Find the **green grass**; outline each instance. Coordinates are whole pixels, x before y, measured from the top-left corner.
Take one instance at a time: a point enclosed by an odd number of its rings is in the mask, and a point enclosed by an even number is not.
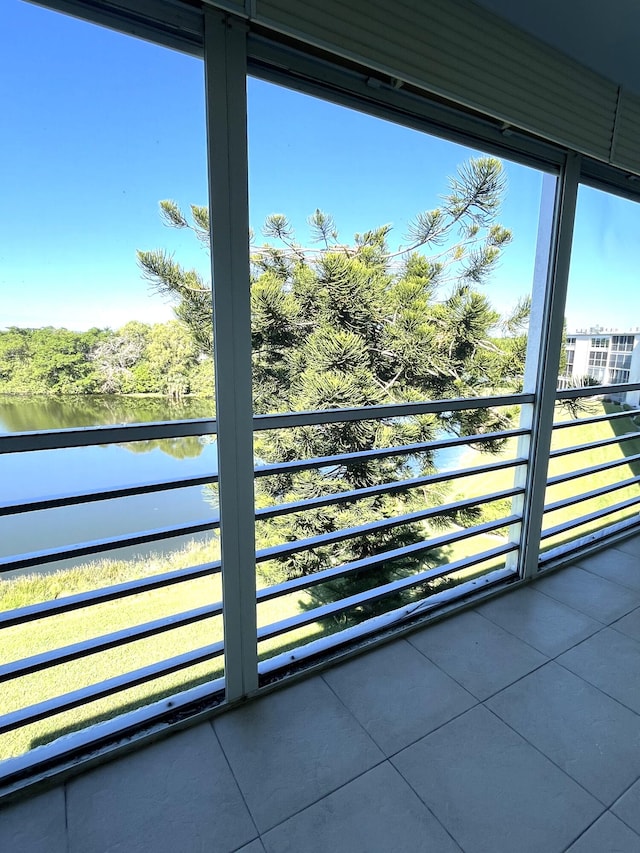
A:
[[[621,460],[640,452],[640,431],[638,438],[594,449],[566,455],[549,461],[548,477],[591,467],[608,461]],[[639,429],[630,417],[584,425],[577,418],[574,426],[554,431],[551,450],[575,446],[635,431]],[[639,463],[628,463],[594,476],[589,475],[547,488],[545,500],[546,504],[582,494],[588,491],[637,476],[640,472]],[[640,496],[640,485],[634,485],[546,514],[542,529],[553,527],[563,522],[576,519],[595,510],[604,509],[627,499]],[[457,499],[495,492],[513,485],[514,472],[507,469],[475,475],[463,479],[452,495]],[[588,534],[617,521],[637,515],[640,509],[634,507],[608,515],[603,519],[580,525],[576,529],[545,540],[544,547],[550,548]],[[621,411],[616,404],[594,402],[581,417]],[[464,465],[477,466],[494,461],[496,457],[471,451]],[[510,439],[501,454],[507,458],[517,456],[517,439]],[[571,420],[569,416],[561,407],[557,407],[555,422]]]
[[[219,601],[222,596],[220,576],[198,579],[6,629],[0,651],[1,664]],[[0,715],[223,639],[222,616],[183,627],[3,684],[0,693]],[[129,561],[97,560],[80,567],[48,574],[36,574],[0,581],[0,610],[6,610],[202,563],[219,557],[218,541],[192,544],[171,555],[153,556]],[[222,675],[224,663],[221,657],[25,727],[0,737],[0,759],[19,754],[60,735]],[[283,636],[260,644],[260,658],[268,657],[342,628],[346,620],[337,618],[311,624]],[[640,452],[640,434],[638,439],[593,451],[566,456],[551,463],[551,475]],[[444,565],[490,549],[504,542],[507,530],[466,539],[428,557],[413,572],[429,564]],[[638,428],[627,418],[608,423],[582,424],[555,433],[553,447],[575,445]],[[450,500],[494,492],[512,485],[513,471],[482,473],[452,483]],[[259,605],[258,624],[270,624],[309,609],[315,603],[310,593],[298,593]],[[548,489],[547,502],[637,474],[630,463],[598,477],[588,477]],[[546,523],[551,525],[583,513],[640,494],[640,487],[634,485],[597,499],[551,514]],[[446,583],[461,582],[504,565],[504,557],[457,572]],[[550,546],[638,511],[631,509],[549,541]],[[464,459],[463,467],[495,461],[496,457],[473,451]],[[516,455],[515,439],[502,451],[505,456]],[[435,582],[430,589],[437,591],[443,584]],[[557,421],[568,417],[559,413]],[[494,507],[496,518],[502,514]]]
[[[221,580],[219,575],[190,581],[5,629],[0,654],[0,664],[130,627],[221,600]],[[3,685],[0,694],[0,715],[20,708],[221,640],[223,635],[222,617],[215,617],[11,681]],[[193,544],[172,555],[125,562],[101,560],[85,566],[46,575],[30,575],[0,582],[0,609],[5,610],[162,572],[198,564],[218,557],[218,545]],[[19,754],[60,734],[112,716],[223,674],[223,660],[219,657],[210,661],[139,686],[0,736],[0,759]],[[268,624],[298,612],[310,601],[308,596],[301,594],[261,605],[259,615],[262,624]],[[321,627],[311,624],[282,639],[267,641],[261,651],[267,656],[314,638],[322,632]]]

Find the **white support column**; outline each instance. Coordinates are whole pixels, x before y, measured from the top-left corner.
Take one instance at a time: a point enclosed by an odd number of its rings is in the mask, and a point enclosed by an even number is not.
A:
[[[237,700],[258,687],[256,613],[255,533],[253,464],[252,393],[250,288],[248,246],[249,225],[248,202],[246,63],[246,28],[243,23],[213,10],[205,10],[205,61],[210,217],[212,257],[219,491],[222,549],[226,697]]]
[[[519,570],[522,577],[533,577],[537,573],[540,547],[540,535],[545,497],[549,452],[551,443],[558,372],[561,352],[566,299],[580,166],[579,155],[569,154],[559,178],[545,177],[542,196],[535,279],[536,283],[544,276],[545,286],[544,299],[536,299],[534,294],[529,333],[529,347],[523,391],[535,393],[535,402],[522,413],[522,425],[530,427],[529,458],[526,474]]]

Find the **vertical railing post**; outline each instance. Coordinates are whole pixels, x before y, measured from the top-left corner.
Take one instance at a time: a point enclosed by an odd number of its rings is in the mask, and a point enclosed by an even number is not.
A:
[[[575,154],[568,154],[559,178],[544,177],[535,277],[537,283],[544,274],[545,286],[544,299],[533,299],[524,387],[523,391],[535,393],[535,402],[523,412],[522,423],[531,429],[528,444],[528,464],[526,469],[519,574],[525,578],[533,577],[538,572],[541,527],[543,518],[549,456],[553,426],[558,372],[561,354],[564,318],[581,158]],[[551,208],[553,212],[551,222],[545,222]]]
[[[213,10],[205,10],[205,63],[209,189],[212,259],[217,430],[224,623],[226,696],[228,700],[242,697],[257,688],[255,533],[253,458],[250,283],[248,248],[249,232],[247,138],[246,54],[247,30],[243,23]]]

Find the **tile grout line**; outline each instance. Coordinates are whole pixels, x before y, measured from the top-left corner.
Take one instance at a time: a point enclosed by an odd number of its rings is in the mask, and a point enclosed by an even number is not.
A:
[[[299,808],[286,817],[269,827],[258,835],[262,841],[262,836],[281,826],[294,817],[300,814],[341,790],[343,788],[375,769],[388,762],[395,770],[394,764],[393,766],[387,757],[379,761],[369,768],[357,774],[352,778],[345,781],[336,787],[331,789],[326,793],[303,806]]]
[[[404,750],[412,746],[454,720],[481,704],[483,700],[479,699],[452,676],[444,670],[424,654],[421,650],[410,644],[414,650],[420,653],[424,658],[444,675],[452,680],[474,700],[474,704],[455,714],[445,721],[441,723],[395,751],[387,755],[380,744],[375,740],[373,735],[369,734],[361,723],[356,719],[360,726],[364,729],[366,733],[374,742],[377,747],[381,750],[388,760],[397,755]],[[332,691],[344,706],[343,700],[335,692],[329,684],[327,685]],[[354,716],[352,711],[345,705],[348,712]],[[407,638],[400,638],[400,639],[408,642]]]
[[[69,832],[68,809],[68,782],[65,781],[62,786],[63,788],[64,823],[65,829],[65,841],[66,853],[70,853],[70,837]]]
[[[471,707],[475,707],[479,704],[482,704],[486,701],[499,693],[503,690],[506,689],[549,663],[552,659],[548,657],[541,652],[538,653],[548,658],[547,659],[522,675],[517,677],[513,682],[510,682],[485,698],[480,698],[467,687],[466,687],[451,674],[444,669],[444,668],[434,661],[423,651],[415,646],[412,646],[431,663],[435,666],[444,674],[451,679],[476,700],[476,705]],[[455,716],[457,717],[466,712],[466,710],[472,710],[469,708]],[[539,651],[533,647],[529,646],[533,651]],[[453,716],[451,720],[456,719]],[[518,639],[515,635],[511,634],[513,636]],[[428,626],[425,630],[429,630]],[[426,733],[430,734],[431,732]]]
[[[596,577],[609,582],[615,584],[623,589],[633,592],[640,595],[640,587],[636,586],[630,586],[616,579],[607,576],[591,569],[584,565],[581,565],[579,562],[572,565]],[[601,554],[605,554],[608,552],[604,551],[593,556],[596,556]],[[627,554],[627,556],[633,556],[628,554]],[[626,553],[625,551],[620,553]]]
[[[386,758],[386,754],[381,745],[376,740],[372,734],[368,732],[365,727],[346,704],[341,697],[326,680],[324,672],[320,672],[319,677],[334,696],[344,708],[352,719],[356,722],[359,727],[364,733],[374,744]],[[375,648],[372,652],[376,652]]]
[[[559,577],[565,569],[576,568],[588,574],[592,577],[611,584],[628,593],[634,593],[638,596],[638,600],[628,610],[609,621],[601,623],[608,628],[613,622],[617,621],[640,607],[640,592],[586,570],[576,564],[573,563],[560,570],[547,576],[550,577]],[[532,586],[540,593],[555,601],[570,607],[580,613],[599,622],[602,621],[591,614],[579,609],[573,605],[568,604],[562,600],[543,590],[535,587],[535,580]],[[536,581],[543,580],[544,576],[536,579]]]
[[[222,743],[216,732],[214,725],[215,718],[211,718],[207,721],[210,726],[213,736],[219,747],[224,760],[237,787],[244,805],[250,818],[256,832],[256,837],[260,839],[260,833],[251,810],[246,800],[245,796],[225,751]],[[246,845],[241,845],[241,847],[236,849],[240,850]],[[251,841],[256,839],[250,839],[246,844],[251,843]]]
[[[565,847],[562,853],[567,853],[574,844],[578,841],[600,820],[609,812],[608,808],[607,810],[598,816],[581,832]]]
[[[629,826],[625,821],[616,814],[611,811],[611,807],[609,807],[603,814],[598,817],[576,838],[570,844],[562,853],[568,853],[572,845],[576,843],[581,838],[600,820],[607,814],[610,814],[613,818],[618,820],[635,835],[636,835],[640,841],[640,835],[634,828]]]
[[[551,660],[555,660],[556,657],[571,649],[593,636],[604,628],[609,626],[596,619],[574,608],[548,596],[555,603],[568,608],[578,615],[588,618],[597,623],[597,626],[594,631],[556,654],[552,655],[535,646],[528,640],[516,634],[511,630],[480,611],[480,608],[471,611],[481,616],[492,624],[501,629],[522,642],[535,651],[547,656]],[[504,595],[505,601],[509,595]]]
[[[616,818],[622,822],[624,826],[631,830],[640,840],[640,833],[633,827],[628,824],[626,820],[616,813],[615,813],[610,810],[614,807],[612,806],[608,811]],[[631,784],[621,796],[619,799],[623,796],[627,794],[631,787],[637,784],[638,780],[637,780]],[[618,802],[618,800],[615,801]]]
[[[423,805],[445,832],[462,852],[462,853],[466,853],[465,849],[459,841],[454,837],[449,829],[445,826],[436,813],[426,802],[420,794],[397,766],[390,761],[392,767],[396,771],[418,798]]]
[[[579,781],[572,776],[558,764],[554,759],[547,755],[539,748],[508,722],[504,720],[494,711],[483,703],[483,707],[494,716],[496,720],[503,724],[508,728],[541,756],[552,764],[565,776],[572,782],[577,785],[588,795],[601,805],[605,812],[610,808],[596,795],[587,789],[584,784]],[[603,811],[599,817],[604,813]]]
[[[431,664],[468,694],[475,700],[476,705],[470,707],[474,707],[478,704],[481,704],[483,700],[476,696],[470,689],[466,687],[453,675],[445,670],[442,666],[432,659],[422,650],[413,644],[409,638],[410,634],[405,640]],[[468,708],[451,718],[454,719],[472,708]],[[457,614],[448,621],[453,622],[458,616],[463,614]],[[427,626],[421,630],[426,631],[435,626]],[[473,611],[464,611],[468,613]],[[445,723],[441,725],[447,725]],[[426,733],[430,734],[431,732]]]
[[[593,683],[587,677],[580,675],[572,670],[562,662],[557,659],[554,661],[566,671],[575,677],[579,678],[591,687],[601,692],[601,693],[636,715],[640,717],[640,711],[633,708],[620,699],[612,695],[600,686]],[[618,631],[617,633],[621,636],[631,640],[639,646],[638,653],[640,657],[640,642]]]

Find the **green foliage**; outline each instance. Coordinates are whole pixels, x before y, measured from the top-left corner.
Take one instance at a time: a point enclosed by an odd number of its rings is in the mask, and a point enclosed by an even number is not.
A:
[[[83,333],[47,327],[38,329],[11,329],[0,333],[0,391],[7,393],[58,394],[80,394],[93,393],[99,389],[100,377],[90,357],[91,353],[104,339],[107,333],[96,328]]]
[[[200,352],[186,326],[177,320],[164,324],[149,325],[132,320],[117,331],[92,329],[86,332],[73,332],[66,329],[24,329],[12,328],[0,333],[0,393],[11,394],[64,395],[155,393],[179,399],[188,394],[211,396],[213,392],[213,360]]]
[[[505,177],[499,160],[480,157],[460,166],[438,208],[420,212],[408,226],[408,245],[392,251],[389,245],[390,224],[355,235],[353,243],[342,243],[333,217],[319,209],[308,218],[312,246],[302,246],[290,221],[281,213],[269,215],[263,229],[267,243],[251,246],[251,288],[254,408],[257,413],[328,409],[495,393],[521,387],[529,305],[523,301],[504,322],[482,290],[512,235],[496,221],[505,188]],[[510,416],[487,409],[439,415],[327,424],[257,434],[254,453],[265,462],[283,462],[428,441],[442,430],[461,435],[491,431],[510,425]],[[327,465],[315,470],[256,479],[256,497],[259,506],[296,501],[320,495],[389,482],[434,470],[431,454],[424,452]],[[444,502],[445,486],[387,494],[367,500],[279,517],[258,524],[259,547],[318,535],[378,519],[390,518]],[[164,251],[138,252],[139,263],[156,292],[174,297],[177,315],[186,323],[202,352],[211,352],[212,307],[208,285],[192,270],[185,270]],[[272,582],[297,576],[422,539],[429,534],[425,524],[414,522],[370,535],[355,535],[334,546],[322,547],[260,565],[260,572]],[[161,202],[161,211],[167,225],[192,229],[201,240],[209,219],[204,208],[191,207],[192,225],[174,202]],[[337,582],[344,592],[372,580],[368,577]],[[402,568],[399,563],[382,567],[378,572],[387,579]]]

